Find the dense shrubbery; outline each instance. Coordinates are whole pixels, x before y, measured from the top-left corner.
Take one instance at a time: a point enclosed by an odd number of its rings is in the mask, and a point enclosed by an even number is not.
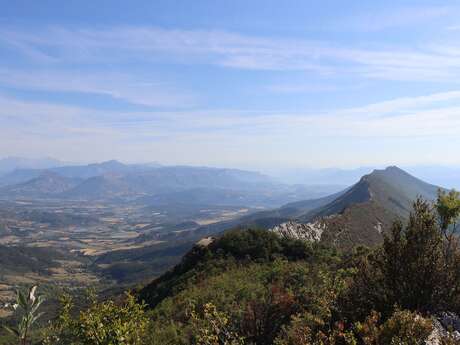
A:
[[[229,232],[207,246],[198,246],[186,255],[178,266],[142,290],[139,296],[147,301],[150,307],[138,304],[130,294],[123,302],[93,302],[87,310],[75,315],[71,314],[71,303],[67,300],[59,317],[50,325],[44,344],[79,344],[220,345],[321,345],[423,344],[433,331],[432,315],[440,311],[460,312],[460,255],[457,238],[453,233],[460,210],[459,195],[454,193],[440,193],[437,205],[433,206],[422,200],[416,201],[408,223],[396,222],[380,248],[358,248],[352,253],[339,253],[319,245],[281,238],[274,234],[261,230],[241,230]],[[440,344],[457,344],[453,338],[441,338]]]
[[[151,314],[156,335],[152,344],[163,344],[166,340],[172,326],[182,338],[175,344],[184,344],[195,343],[195,331],[190,320],[190,310],[201,311],[207,303],[211,303],[230,320],[229,327],[248,343],[261,344],[271,344],[280,332],[281,328],[289,322],[293,316],[310,311],[323,317],[329,317],[334,307],[334,302],[338,293],[343,287],[346,271],[331,272],[323,267],[313,267],[302,261],[292,262],[282,259],[278,259],[271,263],[254,263],[241,267],[236,266],[232,269],[201,281],[171,298],[166,299],[155,308]],[[167,323],[170,327],[164,335],[161,330],[161,325]]]
[[[459,213],[458,194],[440,194],[436,208],[422,200],[416,201],[407,226],[397,221],[381,247],[373,250],[358,247],[353,254],[338,255],[327,249],[290,240],[282,240],[262,231],[230,232],[208,248],[201,248],[199,255],[186,259],[179,276],[186,279],[180,283],[181,288],[170,297],[161,299],[151,315],[154,331],[153,344],[167,343],[171,333],[177,336],[171,344],[198,344],[197,337],[201,329],[195,329],[187,311],[190,305],[199,310],[209,303],[227,320],[225,326],[247,344],[274,344],[285,345],[316,344],[422,344],[433,330],[430,315],[442,310],[460,312],[460,259],[456,237],[452,235],[452,227]],[[166,281],[177,283],[172,272]],[[214,344],[226,344],[220,340]]]
[[[112,301],[107,301],[99,303],[93,299],[88,309],[76,314],[73,311],[73,301],[68,295],[62,297],[62,309],[59,316],[49,327],[44,330],[44,334],[43,345],[136,345],[145,344],[146,334],[146,328],[149,322],[145,314],[143,305],[136,303],[135,297],[128,293],[122,302],[118,304]]]
[[[150,284],[141,291],[141,299],[148,303],[153,308],[165,298],[176,294],[191,285],[208,277],[236,267],[252,263],[271,262],[278,258],[294,261],[321,261],[325,263],[336,262],[339,258],[336,252],[330,249],[318,248],[309,243],[301,241],[282,238],[273,233],[260,229],[251,229],[247,230],[237,230],[228,232],[208,246],[197,246],[192,249],[175,268]]]
[[[344,295],[342,302],[342,313],[350,319],[362,319],[373,310],[379,310],[385,318],[392,314],[396,307],[424,313],[434,313],[444,310],[460,313],[460,254],[456,237],[442,236],[448,232],[456,216],[443,226],[439,224],[439,217],[427,202],[418,200],[415,204],[406,228],[399,222],[395,223],[391,232],[385,239],[382,247],[361,258],[357,266],[358,272],[350,287]]]

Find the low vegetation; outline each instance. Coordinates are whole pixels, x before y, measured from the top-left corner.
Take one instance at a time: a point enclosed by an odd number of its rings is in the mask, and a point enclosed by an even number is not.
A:
[[[273,233],[256,229],[230,231],[207,245],[195,246],[176,267],[139,291],[137,297],[128,294],[115,300],[98,301],[94,298],[86,309],[76,311],[69,297],[62,298],[62,308],[58,317],[43,330],[41,344],[92,344],[111,345],[120,344],[178,345],[182,344],[219,345],[265,345],[414,344],[424,344],[434,331],[433,315],[445,311],[460,314],[460,251],[458,239],[455,235],[456,222],[460,214],[460,198],[457,192],[440,192],[437,203],[433,205],[420,199],[415,202],[408,223],[395,222],[382,245],[376,248],[357,247],[351,252],[342,252],[317,244],[282,238]],[[459,344],[456,340],[448,335],[438,335],[437,344]]]

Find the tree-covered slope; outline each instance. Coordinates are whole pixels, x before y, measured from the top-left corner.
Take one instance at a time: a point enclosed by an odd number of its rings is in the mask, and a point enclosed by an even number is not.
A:
[[[271,262],[278,258],[284,258],[290,260],[311,260],[316,254],[313,244],[298,240],[283,238],[273,233],[260,229],[249,229],[247,230],[235,230],[224,233],[221,237],[204,244],[199,243],[186,254],[178,265],[142,289],[140,295],[149,305],[155,306],[165,298],[172,295],[185,288],[189,285],[215,273],[225,271],[229,265],[251,262]]]

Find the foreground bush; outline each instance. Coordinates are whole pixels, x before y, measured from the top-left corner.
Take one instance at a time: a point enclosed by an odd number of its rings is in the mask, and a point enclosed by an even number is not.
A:
[[[62,307],[61,312],[57,319],[45,330],[44,345],[136,345],[145,344],[145,332],[147,327],[148,321],[144,311],[144,306],[137,303],[135,297],[130,294],[126,294],[125,300],[119,306],[112,301],[107,301],[99,303],[93,298],[90,307],[86,310],[82,311],[76,316],[72,315],[73,305],[72,299],[68,296],[62,297]]]
[[[374,312],[369,315],[365,322],[353,324],[347,326],[342,322],[338,322],[331,324],[322,319],[314,317],[309,314],[294,318],[290,325],[285,328],[278,339],[275,342],[276,345],[354,345],[358,344],[367,345],[420,345],[424,344],[432,332],[433,328],[431,320],[425,319],[418,314],[407,311],[398,311],[383,324],[379,324],[380,318],[378,313]]]
[[[458,238],[450,236],[445,237],[446,226],[450,227],[456,218],[452,218],[448,221],[437,213],[432,205],[425,201],[419,199],[414,205],[414,209],[406,226],[399,222],[395,222],[391,231],[385,238],[383,246],[363,257],[358,264],[358,272],[350,287],[343,297],[341,303],[342,313],[348,320],[362,320],[373,310],[378,310],[385,319],[393,313],[395,308],[406,309],[423,313],[435,313],[441,311],[446,311],[460,312],[460,253],[458,249]]]

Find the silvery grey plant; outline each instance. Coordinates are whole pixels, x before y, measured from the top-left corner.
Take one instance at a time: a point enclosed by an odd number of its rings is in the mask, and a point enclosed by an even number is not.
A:
[[[38,311],[40,306],[44,300],[42,296],[36,296],[37,286],[32,286],[29,290],[27,295],[20,291],[17,291],[16,302],[11,306],[14,311],[21,313],[20,321],[16,327],[12,327],[4,326],[5,329],[17,337],[19,341],[19,345],[27,345],[30,334],[30,331],[33,325],[33,324],[44,314]]]

